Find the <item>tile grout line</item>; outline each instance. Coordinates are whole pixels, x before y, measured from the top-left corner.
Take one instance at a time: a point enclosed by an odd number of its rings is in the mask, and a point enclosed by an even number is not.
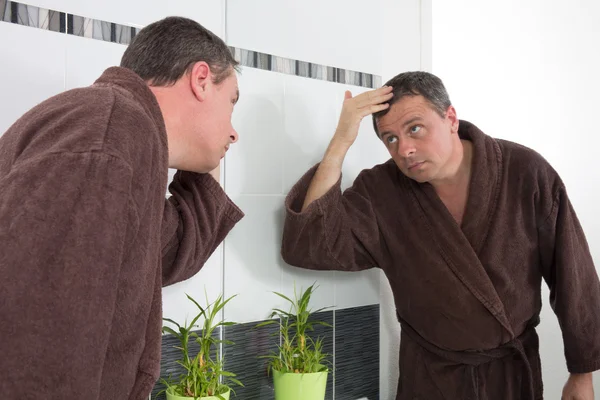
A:
[[[221,284],[221,294],[225,300],[225,271],[226,249],[225,251],[226,242],[224,238],[221,247],[221,266],[220,270]],[[227,0],[224,0],[222,4],[223,26],[223,30],[224,42],[227,43]],[[224,326],[220,326],[220,338],[221,342],[219,345],[219,349],[221,360],[225,359],[223,342],[226,338]],[[226,191],[226,176],[227,160],[226,156],[223,160],[223,166],[221,176],[221,180],[223,183],[223,190]],[[221,311],[222,321],[225,321],[225,306]],[[221,383],[223,383],[223,377],[221,377]]]
[[[333,313],[333,357],[332,386],[333,384],[332,393],[332,400],[335,400],[336,384],[336,328],[336,310],[334,306]],[[335,305],[336,290],[336,286],[334,282],[334,303]]]
[[[282,124],[284,131],[286,126],[286,100],[285,102],[286,96],[287,80],[283,79],[282,82],[283,87],[282,104],[282,117],[283,119]],[[285,164],[283,161],[283,153],[282,151],[281,164],[281,193],[285,195],[285,173],[284,168],[285,170]],[[279,135],[280,137],[282,148],[283,148],[283,135]]]

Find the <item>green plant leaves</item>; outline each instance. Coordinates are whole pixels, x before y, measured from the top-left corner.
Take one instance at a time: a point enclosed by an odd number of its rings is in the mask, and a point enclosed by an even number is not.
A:
[[[326,361],[327,354],[323,353],[322,344],[322,339],[313,340],[306,332],[314,331],[314,325],[332,326],[328,323],[309,320],[313,312],[309,308],[310,299],[316,288],[313,284],[298,296],[294,287],[294,300],[278,292],[272,292],[276,295],[290,303],[290,311],[285,311],[279,308],[274,308],[267,321],[257,324],[255,328],[278,324],[279,328],[278,335],[281,339],[281,345],[277,345],[277,352],[261,357],[269,360],[269,368],[280,372],[301,373],[323,372],[327,370]],[[326,307],[314,312],[323,311],[331,307]]]
[[[218,347],[221,343],[230,344],[235,344],[228,340],[217,339],[212,335],[217,327],[235,325],[235,322],[223,321],[217,321],[218,314],[235,295],[225,300],[220,295],[215,302],[206,306],[202,307],[195,299],[186,294],[187,298],[195,304],[199,311],[190,324],[182,326],[172,319],[163,318],[163,320],[177,326],[179,332],[167,326],[162,326],[163,333],[173,334],[180,341],[180,346],[173,346],[181,351],[181,359],[175,362],[184,368],[185,373],[176,378],[160,379],[163,384],[176,395],[193,397],[195,398],[213,396],[224,399],[221,395],[231,389],[225,382],[241,386],[244,385],[236,379],[234,374],[223,369],[223,359],[219,357]],[[189,354],[189,342],[191,338],[201,346],[198,354],[194,355]],[[192,331],[196,324],[204,316],[201,334]]]

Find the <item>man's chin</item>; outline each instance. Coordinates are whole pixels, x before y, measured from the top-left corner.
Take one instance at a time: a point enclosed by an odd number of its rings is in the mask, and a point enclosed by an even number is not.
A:
[[[216,159],[210,162],[206,162],[209,160],[204,160],[201,162],[189,162],[182,162],[175,165],[169,165],[169,168],[185,171],[202,174],[209,173],[219,168],[220,164],[220,160]]]
[[[426,183],[430,181],[430,177],[424,174],[419,174],[411,173],[402,169],[399,168],[403,175],[412,180],[422,184],[422,183]]]
[[[181,171],[185,171],[194,173],[203,174],[210,173],[216,170],[218,170],[219,166],[217,163],[216,167],[198,166],[191,166],[187,165],[177,166],[171,166],[168,168],[176,169]]]

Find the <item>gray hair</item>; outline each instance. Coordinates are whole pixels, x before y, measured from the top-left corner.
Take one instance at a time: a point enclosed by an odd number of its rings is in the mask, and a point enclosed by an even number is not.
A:
[[[397,75],[388,81],[385,85],[393,87],[393,96],[389,103],[390,107],[384,110],[373,114],[373,124],[375,132],[379,137],[379,132],[377,126],[378,119],[387,114],[393,104],[399,101],[406,96],[423,96],[437,113],[444,119],[447,110],[451,103],[448,94],[440,78],[430,73],[422,71],[411,71],[402,73]]]
[[[173,84],[192,68],[196,62],[204,61],[209,65],[214,76],[213,83],[218,84],[228,77],[237,67],[238,63],[234,58],[226,44],[216,35],[195,21],[181,17],[167,17],[143,28],[135,37],[124,53],[120,65],[137,73],[140,77],[154,86],[167,86]]]

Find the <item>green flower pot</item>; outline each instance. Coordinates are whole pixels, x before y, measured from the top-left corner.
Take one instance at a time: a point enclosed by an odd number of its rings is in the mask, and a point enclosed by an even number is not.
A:
[[[283,373],[273,370],[273,375],[275,395],[275,400],[324,400],[327,381],[328,371],[313,373]]]
[[[186,396],[181,396],[173,394],[172,393],[171,389],[166,390],[166,396],[167,400],[192,400],[195,398]],[[200,397],[197,399],[202,400],[220,400],[219,397],[214,396],[210,396],[208,397]],[[225,393],[221,394],[221,395],[225,400],[229,400],[231,390],[229,390]]]

